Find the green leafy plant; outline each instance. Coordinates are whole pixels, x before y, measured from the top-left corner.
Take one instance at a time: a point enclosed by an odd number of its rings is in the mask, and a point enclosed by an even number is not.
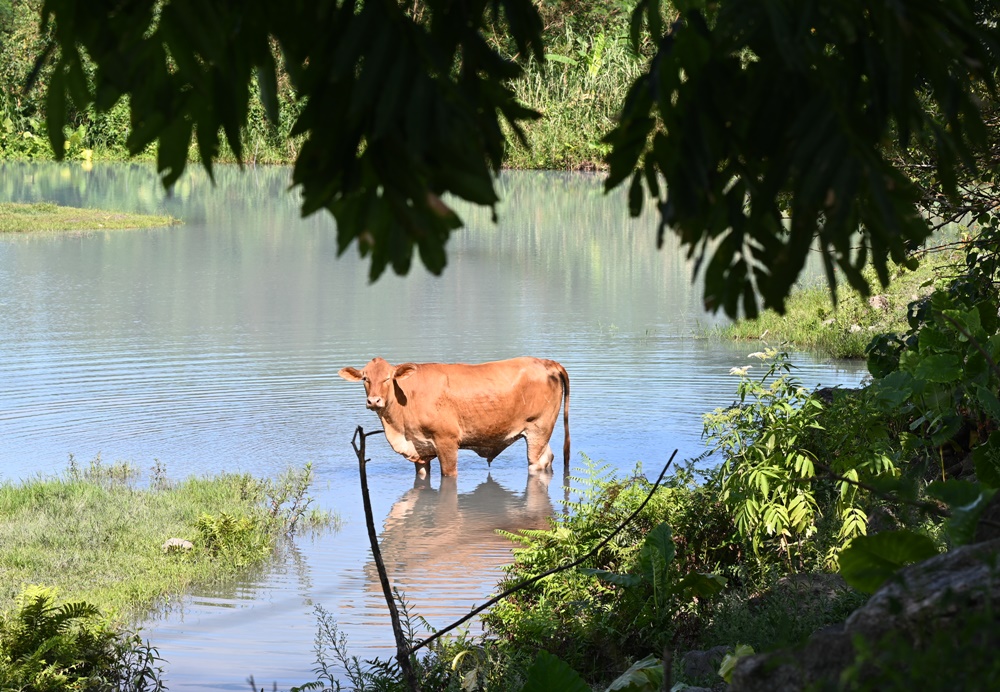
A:
[[[247,516],[237,517],[221,511],[217,516],[204,513],[197,520],[196,527],[200,535],[202,546],[215,556],[237,561],[238,565],[249,564],[270,551],[272,547],[271,535],[267,528],[261,525],[265,523],[262,518]]]
[[[679,603],[688,602],[695,598],[705,598],[713,596],[725,587],[726,579],[718,575],[695,572],[688,573],[678,578],[671,568],[676,552],[669,524],[662,523],[647,534],[637,555],[635,569],[622,573],[599,569],[582,569],[583,573],[593,575],[604,581],[617,585],[633,592],[633,597],[649,594],[648,601],[656,618],[666,618],[674,613]]]
[[[705,433],[712,447],[725,455],[720,473],[721,501],[728,507],[739,535],[751,545],[762,575],[779,559],[784,570],[795,571],[835,566],[838,553],[855,538],[867,534],[870,514],[881,498],[871,492],[871,482],[898,477],[910,450],[907,433],[899,431],[896,419],[887,415],[870,392],[832,392],[829,403],[803,388],[792,375],[787,355],[771,349],[751,355],[769,366],[759,380],[748,375],[751,366],[733,369],[740,377],[737,404],[705,415]]]
[[[57,603],[55,589],[39,586],[25,588],[20,596],[14,611],[0,617],[0,689],[39,692],[59,692],[71,690],[162,690],[160,659],[157,650],[141,640],[135,633],[114,628],[102,617],[99,609],[87,602]]]
[[[811,431],[821,428],[818,419],[822,405],[789,374],[791,369],[786,355],[773,350],[751,354],[770,366],[759,380],[749,377],[747,368],[733,369],[741,377],[738,389],[739,402],[727,409],[719,409],[705,416],[705,434],[713,450],[723,452],[721,499],[731,510],[737,530],[749,541],[755,554],[776,553],[783,557],[789,569],[800,569],[809,561],[807,540],[816,534],[819,503],[809,484],[816,475],[815,456],[805,445]]]
[[[637,473],[621,481],[609,474],[607,468],[584,458],[586,475],[575,480],[581,500],[570,503],[567,513],[557,518],[549,530],[523,531],[511,536],[519,544],[501,589],[590,552],[649,495],[649,500],[633,521],[579,567],[555,574],[496,604],[484,618],[490,632],[510,649],[521,651],[544,649],[566,661],[589,680],[607,680],[622,674],[639,652],[662,651],[665,643],[688,636],[697,612],[725,581],[721,572],[734,573],[739,552],[731,541],[731,521],[727,528],[721,505],[713,501],[713,487],[694,483],[689,469],[683,467],[650,496],[650,483]]]
[[[938,548],[934,541],[926,536],[910,531],[881,532],[871,536],[858,537],[839,555],[840,571],[845,580],[857,589],[870,593],[875,591],[890,577],[906,565],[924,560],[938,554]]]

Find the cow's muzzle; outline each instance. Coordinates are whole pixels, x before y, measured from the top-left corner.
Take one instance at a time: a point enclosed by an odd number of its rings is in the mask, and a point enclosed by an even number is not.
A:
[[[380,409],[384,407],[384,400],[380,397],[368,397],[366,403],[366,407],[370,410],[376,410]]]

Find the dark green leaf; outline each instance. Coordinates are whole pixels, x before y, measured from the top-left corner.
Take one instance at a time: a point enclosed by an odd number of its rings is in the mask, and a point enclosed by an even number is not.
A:
[[[552,692],[557,690],[561,692],[592,692],[590,686],[567,664],[557,657],[543,650],[539,652],[535,661],[527,671],[526,681],[520,692]]]
[[[644,542],[644,546],[649,546],[656,554],[661,561],[665,563],[669,563],[673,561],[675,554],[675,548],[670,527],[666,522],[662,522],[651,530],[647,535]]]
[[[929,355],[920,359],[913,371],[915,377],[926,380],[930,382],[947,383],[953,382],[960,377],[962,370],[962,362],[958,355],[948,353]]]
[[[707,598],[715,595],[721,592],[725,587],[727,582],[725,578],[719,575],[699,573],[689,573],[679,580],[676,586],[676,590],[686,599],[690,599],[694,597]]]
[[[633,176],[629,191],[629,212],[632,217],[637,217],[641,213],[645,194],[642,182],[642,171],[636,170]]]
[[[956,507],[976,502],[982,495],[982,489],[979,484],[957,479],[950,479],[946,481],[935,481],[928,484],[925,490],[930,497],[940,500],[951,507]]]
[[[928,485],[927,490],[928,495],[940,499],[950,506],[951,514],[946,523],[946,532],[953,545],[965,545],[973,542],[980,517],[998,490],[983,487],[979,484],[952,479],[947,481],[937,481]]]
[[[906,565],[924,560],[938,554],[938,549],[932,540],[923,535],[904,530],[900,531],[882,532],[874,535],[855,538],[848,547],[839,554],[840,573],[849,584],[860,591],[872,593],[899,570]]]
[[[974,449],[972,454],[977,478],[986,488],[1000,489],[1000,431],[994,431],[985,442]]]
[[[663,687],[663,666],[661,660],[650,655],[632,664],[622,675],[617,678],[607,687],[606,692],[645,692],[659,690]]]
[[[594,576],[603,581],[627,588],[634,588],[640,585],[643,581],[641,576],[633,574],[622,574],[600,569],[586,568],[581,568],[579,572],[589,575]]]

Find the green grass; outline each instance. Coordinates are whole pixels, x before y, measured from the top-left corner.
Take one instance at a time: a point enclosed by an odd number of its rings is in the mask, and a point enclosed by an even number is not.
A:
[[[0,203],[0,233],[24,233],[31,232],[145,228],[172,225],[181,222],[170,216],[144,215],[85,208],[65,207],[50,203],[21,204],[17,203]]]
[[[826,283],[795,290],[786,302],[786,313],[782,316],[770,310],[751,320],[740,320],[731,324],[716,327],[707,332],[710,338],[764,342],[769,345],[812,352],[835,358],[863,358],[868,344],[875,335],[886,333],[900,333],[907,330],[907,309],[910,302],[928,295],[943,278],[954,275],[956,256],[949,252],[927,255],[916,270],[911,271],[899,266],[892,273],[889,286],[879,294],[879,285],[873,274],[867,275],[873,295],[867,300],[845,285],[838,289],[838,304],[834,309]]]
[[[614,126],[626,93],[644,65],[644,59],[634,56],[628,43],[626,26],[588,37],[568,33],[560,45],[554,45],[544,68],[533,61],[528,64],[524,77],[511,84],[519,101],[543,114],[542,120],[523,124],[529,147],[524,147],[508,131],[509,145],[505,166],[517,169],[552,169],[589,170],[605,168],[604,159],[610,148],[600,141]]]
[[[125,464],[103,465],[99,459],[82,469],[71,461],[70,471],[60,477],[0,484],[0,613],[9,610],[25,587],[37,584],[56,588],[61,600],[86,601],[124,621],[143,616],[163,598],[180,592],[192,584],[222,581],[268,559],[278,538],[295,522],[321,524],[330,522],[330,514],[306,514],[309,501],[305,496],[312,470],[290,471],[278,481],[260,481],[246,474],[227,474],[168,483],[159,468],[149,486],[137,487],[134,469]],[[195,545],[192,550],[166,553],[161,546],[170,538],[188,539]]]

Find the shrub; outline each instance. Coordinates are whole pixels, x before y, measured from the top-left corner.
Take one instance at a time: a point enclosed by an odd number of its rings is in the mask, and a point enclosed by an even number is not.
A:
[[[56,604],[55,589],[33,586],[23,591],[13,612],[0,617],[0,689],[39,692],[60,692],[64,690],[165,690],[161,680],[162,670],[157,650],[141,640],[137,633],[112,628],[96,607],[86,602]]]

